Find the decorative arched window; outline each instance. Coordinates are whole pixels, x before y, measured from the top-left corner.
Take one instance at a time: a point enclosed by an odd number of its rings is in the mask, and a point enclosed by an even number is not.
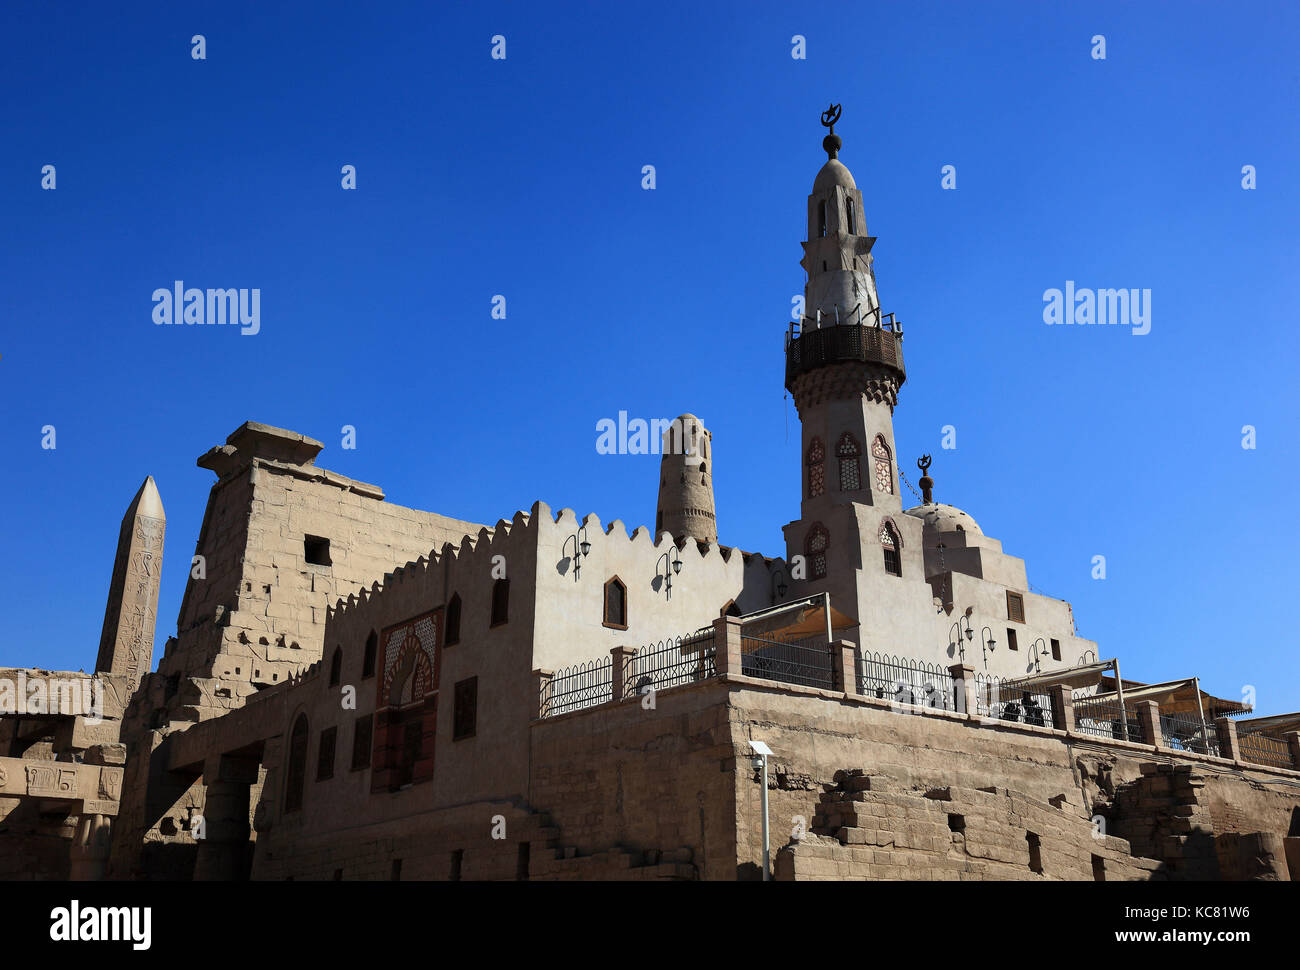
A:
[[[841,436],[838,442],[836,451],[839,462],[840,491],[854,491],[861,488],[860,458],[861,448],[858,442],[851,433],[846,431]]]
[[[366,640],[363,661],[362,679],[364,679],[374,676],[375,672],[378,641],[378,637],[376,632],[372,630]]]
[[[490,625],[494,627],[508,622],[509,596],[509,578],[500,578],[495,581],[492,592]]]
[[[343,655],[341,647],[337,647],[332,656],[329,679],[329,686],[336,686],[340,683]]]
[[[875,486],[878,490],[890,494],[894,494],[891,454],[882,435],[876,435],[872,445],[872,454],[874,462],[874,472]]]
[[[625,584],[615,575],[604,584],[604,600],[603,625],[610,628],[627,630],[627,592]]]
[[[808,497],[813,498],[822,495],[825,489],[825,473],[824,469],[825,447],[820,437],[813,437],[809,444],[806,460],[807,467]]]
[[[824,237],[827,235],[828,224],[827,219],[827,202],[821,201],[819,208],[820,213],[819,222],[819,236]]]
[[[306,714],[299,714],[291,731],[285,793],[284,808],[286,813],[302,809],[308,744],[309,726]]]
[[[847,229],[848,235],[856,235],[856,223],[854,201],[851,197],[846,200]]]
[[[458,644],[460,640],[461,610],[461,600],[458,593],[454,593],[448,603],[446,612],[444,646],[448,646]]]
[[[816,523],[806,537],[805,550],[809,563],[811,578],[824,578],[827,571],[827,560],[826,553],[829,543],[829,535],[825,527],[820,523]]]
[[[881,525],[879,536],[883,552],[885,571],[890,574],[901,577],[901,566],[900,545],[898,537],[891,523],[884,521]]]

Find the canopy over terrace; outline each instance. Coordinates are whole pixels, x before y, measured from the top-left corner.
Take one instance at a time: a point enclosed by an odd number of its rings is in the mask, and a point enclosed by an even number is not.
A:
[[[741,617],[743,637],[782,642],[792,642],[817,637],[831,639],[835,632],[853,629],[858,626],[858,621],[832,607],[829,602],[829,596],[821,595],[796,603],[754,613]]]
[[[1208,718],[1243,715],[1253,709],[1244,703],[1214,696],[1200,689],[1197,677],[1155,684],[1147,684],[1126,680],[1119,680],[1105,674],[1117,667],[1113,659],[1002,682],[997,691],[1005,697],[1019,696],[1026,692],[1041,693],[1055,685],[1069,686],[1073,691],[1096,686],[1097,692],[1088,698],[1097,702],[1122,701],[1125,707],[1142,700],[1155,700],[1163,714],[1203,715]]]

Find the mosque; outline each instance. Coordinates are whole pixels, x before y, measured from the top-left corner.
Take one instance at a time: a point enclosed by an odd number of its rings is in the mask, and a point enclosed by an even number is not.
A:
[[[838,105],[822,115],[826,156],[807,199],[804,312],[785,334],[785,383],[801,419],[799,515],[783,527],[785,550],[747,551],[724,545],[726,510],[714,506],[713,472],[729,459],[700,418],[687,413],[664,427],[654,530],[536,504],[490,526],[387,503],[382,489],[316,465],[322,443],[299,433],[249,421],[197,459],[214,476],[174,634],[151,669],[166,514],[153,479],[146,479],[123,521],[94,677],[103,690],[98,711],[80,701],[0,715],[0,877],[62,879],[328,880],[373,879],[1288,879],[1300,873],[1300,713],[1256,717],[1247,705],[1207,693],[1193,675],[1147,685],[1122,678],[1119,658],[1077,634],[1070,604],[1031,590],[1025,567],[963,509],[936,501],[929,456],[918,458],[920,497],[904,509],[906,474],[891,420],[906,381],[901,322],[879,297],[862,191],[839,156]],[[3,684],[77,674],[0,669]]]

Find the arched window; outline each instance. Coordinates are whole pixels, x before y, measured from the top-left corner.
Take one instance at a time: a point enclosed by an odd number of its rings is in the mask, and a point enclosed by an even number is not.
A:
[[[332,656],[329,679],[329,686],[336,686],[340,683],[343,655],[341,647],[337,647]]]
[[[809,498],[817,497],[823,494],[825,489],[825,473],[824,469],[825,447],[820,437],[813,437],[809,444],[806,458],[807,470],[807,485]]]
[[[846,200],[847,229],[848,235],[856,235],[856,223],[854,201],[851,197]]]
[[[891,523],[884,521],[881,525],[879,537],[882,546],[885,571],[890,574],[901,577],[901,567],[900,544],[896,533]]]
[[[305,714],[299,714],[291,731],[285,793],[284,809],[286,813],[300,810],[302,806],[308,743],[309,725]]]
[[[824,237],[827,235],[828,224],[827,223],[827,203],[823,200],[819,207],[820,214],[819,219],[819,236]]]
[[[616,575],[606,582],[604,588],[604,609],[603,626],[611,628],[626,630],[628,626],[627,619],[627,592],[625,584]]]
[[[876,435],[872,445],[872,454],[874,462],[874,472],[875,486],[878,490],[890,494],[894,494],[891,453],[882,435]]]
[[[491,618],[490,625],[494,627],[498,625],[505,624],[508,620],[509,598],[509,578],[500,578],[495,581],[492,592],[491,611]]]
[[[861,488],[861,479],[859,459],[861,452],[860,445],[851,433],[846,431],[841,436],[838,442],[836,451],[839,462],[840,491],[854,491]]]
[[[822,523],[816,523],[807,535],[805,546],[805,551],[809,562],[811,578],[824,578],[827,571],[826,551],[829,544],[829,535]]]
[[[454,593],[448,603],[446,612],[444,646],[459,644],[460,638],[461,612],[461,600],[458,594]]]
[[[376,632],[372,630],[366,640],[363,661],[362,679],[373,677],[375,673],[378,639]]]

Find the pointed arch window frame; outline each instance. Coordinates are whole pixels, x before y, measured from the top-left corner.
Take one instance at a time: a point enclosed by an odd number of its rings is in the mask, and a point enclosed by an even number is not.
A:
[[[860,491],[862,487],[861,464],[862,446],[852,432],[845,430],[836,443],[836,456],[838,460],[839,484],[840,492]]]
[[[826,448],[820,436],[814,435],[810,441],[805,456],[807,492],[809,498],[816,498],[825,494],[825,462]]]
[[[805,538],[804,549],[808,562],[809,579],[822,579],[827,575],[827,555],[830,543],[829,531],[822,522],[818,521],[811,526]],[[814,548],[818,538],[823,540],[821,548]]]

